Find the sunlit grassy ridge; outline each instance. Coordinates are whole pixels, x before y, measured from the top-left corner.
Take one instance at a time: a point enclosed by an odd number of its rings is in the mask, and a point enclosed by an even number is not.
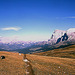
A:
[[[35,53],[35,54],[40,55],[49,56],[56,57],[69,58],[75,58],[75,45],[71,45],[73,46],[69,46],[64,48],[56,49],[44,52],[39,53]]]

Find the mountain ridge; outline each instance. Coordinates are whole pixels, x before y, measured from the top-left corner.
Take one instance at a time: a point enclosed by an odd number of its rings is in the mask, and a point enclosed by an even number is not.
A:
[[[12,41],[9,43],[1,43],[1,39],[0,42],[0,49],[3,49],[11,51],[16,51],[23,52],[23,51],[28,53],[31,52],[29,53],[34,52],[39,52],[43,51],[50,50],[57,48],[62,47],[69,45],[75,44],[75,28],[71,28],[65,31],[61,30],[58,30],[58,29],[54,31],[51,37],[48,41],[39,41],[37,42],[33,41],[35,42],[29,41],[25,42],[27,41]],[[26,50],[28,51],[25,51]]]

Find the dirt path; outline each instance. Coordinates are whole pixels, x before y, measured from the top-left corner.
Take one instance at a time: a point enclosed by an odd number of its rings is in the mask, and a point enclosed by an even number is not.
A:
[[[24,56],[23,60],[25,63],[25,68],[26,66],[25,73],[26,71],[25,75],[34,75],[34,73],[31,65],[29,60],[26,58],[26,54],[24,54]]]

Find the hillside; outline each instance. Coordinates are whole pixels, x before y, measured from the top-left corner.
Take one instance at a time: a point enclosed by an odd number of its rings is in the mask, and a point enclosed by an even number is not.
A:
[[[56,57],[69,58],[75,58],[75,45],[72,45],[64,48],[54,49],[49,51],[38,53],[33,53],[37,55],[49,56]]]
[[[24,75],[25,73],[25,65],[24,67],[25,63],[23,61],[23,54],[21,55],[19,55],[19,53],[5,52],[1,52],[0,50],[0,57],[3,55],[5,56],[5,59],[2,59],[0,58],[0,75]]]
[[[34,75],[75,75],[75,59],[66,58],[54,57],[42,56],[30,54],[26,54],[26,58],[31,62],[29,62],[25,64],[24,60],[23,62],[23,57],[24,55],[23,54],[19,55],[19,53],[5,52],[0,52],[0,56],[3,55],[7,58],[3,59],[0,59],[0,75],[25,75],[26,68],[29,67],[30,68],[31,66],[34,73]],[[29,63],[31,65],[25,65]],[[26,75],[30,75],[32,74],[28,74]],[[25,61],[27,62],[26,59]]]
[[[27,57],[30,61],[35,75],[75,75],[75,59],[66,58],[54,57],[42,56],[34,55],[30,54],[32,55],[27,54]]]

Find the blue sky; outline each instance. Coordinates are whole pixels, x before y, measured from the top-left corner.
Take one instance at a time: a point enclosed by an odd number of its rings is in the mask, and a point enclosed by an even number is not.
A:
[[[51,35],[55,29],[66,30],[70,28],[75,28],[75,0],[0,0],[0,36],[6,37],[13,36],[19,36],[26,37],[26,38],[30,37],[31,41],[33,39],[37,40],[35,39],[44,40],[49,39]]]

